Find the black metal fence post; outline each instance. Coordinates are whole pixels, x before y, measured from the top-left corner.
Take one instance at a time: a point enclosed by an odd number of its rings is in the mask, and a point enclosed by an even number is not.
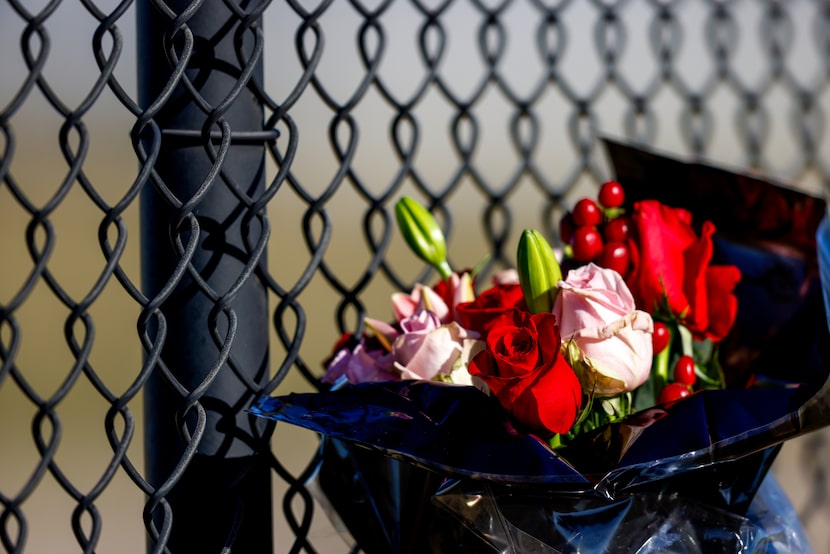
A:
[[[140,104],[145,111],[142,145],[154,172],[143,192],[141,206],[143,287],[150,300],[139,324],[152,373],[145,389],[145,450],[147,480],[154,489],[145,510],[149,550],[176,552],[272,552],[271,472],[265,454],[259,454],[267,429],[245,411],[268,375],[268,295],[255,270],[264,263],[268,224],[260,208],[253,207],[264,188],[264,142],[275,138],[263,131],[263,109],[255,92],[263,81],[260,19],[232,9],[221,0],[156,2],[141,0],[138,5],[138,76]]]

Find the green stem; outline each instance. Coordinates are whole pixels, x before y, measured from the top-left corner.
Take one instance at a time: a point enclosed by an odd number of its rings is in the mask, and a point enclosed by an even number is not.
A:
[[[438,263],[433,266],[438,272],[443,280],[447,280],[453,273],[452,269],[446,260],[444,260]]]
[[[654,362],[655,366],[654,370],[658,381],[657,386],[655,389],[655,395],[659,393],[662,388],[669,382],[669,366],[671,347],[671,339],[668,345],[660,352],[655,357]]]

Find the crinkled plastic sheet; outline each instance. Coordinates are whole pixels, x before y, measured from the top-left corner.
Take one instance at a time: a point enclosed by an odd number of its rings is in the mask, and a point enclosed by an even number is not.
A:
[[[687,486],[676,478],[692,472],[697,476],[711,476],[711,486],[693,480],[688,486],[689,493],[731,509],[745,509],[751,498],[727,490],[726,482],[751,491],[761,483],[752,469],[759,467],[766,469],[772,461],[769,449],[805,431],[804,421],[819,421],[809,414],[817,408],[827,410],[825,386],[820,395],[811,396],[805,387],[778,389],[767,388],[732,391],[703,391],[665,408],[655,408],[576,439],[572,444],[555,452],[536,436],[516,433],[498,402],[473,387],[462,387],[426,381],[402,381],[352,385],[339,390],[264,398],[252,410],[257,415],[305,427],[328,437],[360,445],[451,477],[484,480],[494,483],[545,486],[560,491],[595,494],[612,499],[621,494],[640,491],[644,487],[664,486],[673,490]]]
[[[810,551],[792,507],[768,472],[782,442],[830,423],[828,368],[830,339],[819,271],[829,275],[830,241],[825,221],[816,246],[817,229],[827,210],[823,201],[756,178],[701,164],[689,164],[609,141],[606,145],[613,164],[630,200],[649,197],[692,210],[697,220],[710,219],[719,227],[714,251],[718,263],[735,263],[744,275],[738,287],[739,309],[735,330],[720,346],[734,389],[700,392],[673,404],[646,410],[582,437],[555,453],[536,437],[516,433],[497,401],[472,388],[417,381],[362,384],[320,393],[264,398],[252,409],[254,414],[312,429],[322,434],[321,465],[313,483],[366,552],[806,552]],[[739,388],[752,374],[756,382],[753,388]],[[823,293],[830,298],[826,276]]]
[[[777,490],[766,474],[781,441],[805,431],[802,421],[819,421],[812,417],[801,418],[796,414],[820,402],[815,396],[802,403],[801,389],[763,389],[744,391],[727,400],[725,391],[705,391],[665,409],[660,417],[631,421],[604,429],[606,439],[569,445],[572,456],[615,452],[620,461],[603,473],[601,454],[596,456],[594,471],[577,470],[566,453],[554,453],[535,437],[513,433],[500,406],[475,389],[415,381],[351,386],[340,391],[262,400],[254,413],[310,428],[323,434],[321,465],[314,481],[345,526],[366,552],[782,552],[809,552],[801,527],[785,496],[771,494]]]
[[[619,462],[607,471],[578,471],[565,454],[554,453],[535,437],[513,433],[504,413],[493,400],[474,389],[416,381],[352,386],[340,391],[262,401],[257,413],[324,433],[322,464],[317,479],[323,493],[366,552],[566,552],[656,552],[665,541],[686,545],[679,552],[808,552],[799,523],[783,496],[770,512],[781,516],[775,521],[756,518],[757,506],[770,504],[758,494],[783,437],[803,432],[799,418],[774,417],[799,404],[798,389],[784,389],[789,401],[773,403],[775,389],[750,391],[726,405],[708,390],[676,404],[644,428],[629,423],[605,429],[606,436],[639,437],[617,455],[635,462]],[[723,431],[745,430],[698,449],[695,444],[710,441],[707,427],[716,438],[721,416],[730,420]],[[588,442],[567,447],[584,456],[597,451],[597,445]],[[646,535],[632,533],[647,521],[653,523]],[[593,548],[603,536],[607,550]],[[707,407],[715,410],[706,421]]]
[[[615,501],[596,501],[584,496],[560,497],[532,491],[517,492],[485,486],[476,488],[476,483],[458,483],[435,496],[436,503],[459,519],[464,525],[480,534],[495,552],[512,552],[528,554],[586,552],[620,552],[646,554],[663,554],[667,552],[702,553],[720,552],[749,553],[809,553],[809,546],[791,504],[774,479],[769,475],[764,480],[746,514],[741,515],[675,495],[647,493],[627,496]]]
[[[612,502],[589,495],[553,493],[544,489],[500,485],[484,480],[451,479],[417,466],[353,444],[327,438],[322,442],[322,461],[309,486],[349,546],[359,545],[368,553],[403,552],[532,553],[618,552],[650,554],[672,552],[805,553],[811,550],[789,500],[770,474],[764,479],[746,513],[741,515],[673,494],[633,494]]]

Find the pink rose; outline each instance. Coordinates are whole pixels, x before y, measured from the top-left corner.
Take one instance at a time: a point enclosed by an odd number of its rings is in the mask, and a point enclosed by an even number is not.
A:
[[[401,373],[402,379],[421,379],[430,380],[439,375],[449,377],[465,350],[465,340],[475,340],[479,334],[468,331],[455,322],[442,325],[437,315],[429,310],[419,310],[410,316],[400,321],[401,332],[392,343],[391,355],[395,366]]]
[[[393,293],[391,297],[394,316],[398,322],[413,315],[418,310],[428,309],[437,315],[441,322],[448,322],[450,319],[450,308],[441,296],[428,286],[417,283],[410,294],[399,292]]]
[[[341,348],[336,351],[327,365],[327,370],[321,381],[328,384],[333,384],[344,375],[350,383],[399,380],[398,372],[394,370],[391,358],[384,349],[369,349],[362,340],[353,349]]]
[[[456,319],[455,308],[458,304],[472,301],[475,297],[472,278],[468,271],[460,274],[454,273],[446,279],[438,283],[435,287],[431,287],[417,283],[410,294],[397,292],[392,294],[392,300],[393,310],[396,320],[400,322],[404,318],[408,317],[420,309],[426,309],[435,313],[443,325]]]
[[[591,263],[569,271],[565,280],[559,283],[559,293],[554,304],[553,311],[559,324],[564,354],[579,376],[585,391],[601,397],[609,397],[635,389],[647,380],[652,364],[652,343],[653,321],[650,314],[636,309],[633,296],[619,273]]]
[[[327,371],[321,381],[332,384],[345,375],[351,383],[408,379],[430,380],[437,378],[459,384],[472,384],[466,368],[470,358],[478,352],[478,333],[466,330],[454,321],[443,325],[436,313],[420,308],[411,315],[402,319],[397,328],[382,321],[366,318],[366,325],[371,331],[370,338],[365,337],[351,349],[343,344],[339,345],[327,364]],[[370,342],[375,346],[369,347],[366,342]]]

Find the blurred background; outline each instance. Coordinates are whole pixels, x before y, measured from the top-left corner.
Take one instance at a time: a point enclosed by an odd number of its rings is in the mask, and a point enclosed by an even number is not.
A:
[[[538,172],[566,207],[611,174],[595,137],[639,138],[677,156],[695,155],[728,167],[750,167],[819,196],[830,182],[830,141],[825,131],[830,105],[830,11],[824,1],[632,1],[624,2],[561,2],[560,18],[544,26],[535,2],[509,2],[493,26],[482,12],[496,3],[454,2],[422,36],[428,18],[410,2],[396,2],[382,11],[380,33],[351,2],[331,2],[309,30],[303,26],[310,3],[271,5],[264,14],[266,92],[279,103],[290,96],[304,74],[302,51],[321,50],[314,83],[289,110],[300,137],[292,172],[297,184],[283,187],[267,207],[273,230],[268,250],[269,270],[279,283],[295,283],[312,258],[301,229],[310,203],[292,189],[298,185],[317,198],[333,183],[341,188],[324,206],[334,232],[324,261],[347,285],[359,281],[371,260],[362,225],[379,234],[379,222],[369,217],[366,190],[380,194],[401,168],[401,148],[412,150],[414,172],[404,178],[399,193],[414,190],[416,180],[437,191],[456,179],[461,183],[446,200],[454,219],[449,252],[461,265],[475,265],[487,249],[481,226],[490,199],[480,183],[511,188],[505,200],[513,219],[490,213],[490,227],[503,228],[506,244],[514,244],[522,227],[546,225],[541,208],[548,192],[532,174]],[[12,538],[25,531],[25,552],[73,552],[79,548],[72,531],[72,514],[78,503],[53,477],[59,471],[82,496],[103,482],[107,485],[93,503],[104,521],[96,552],[140,552],[145,550],[144,495],[121,470],[106,474],[112,454],[103,423],[111,404],[107,397],[125,395],[138,377],[143,355],[136,328],[140,307],[108,271],[100,239],[117,240],[116,228],[104,226],[102,205],[118,206],[136,180],[140,168],[129,136],[137,117],[107,88],[94,88],[101,73],[92,42],[102,14],[114,14],[116,33],[104,33],[100,50],[117,61],[113,75],[133,100],[137,89],[135,5],[110,1],[0,0],[0,177],[0,308],[6,310],[0,329],[4,369],[0,376],[0,499],[20,498],[26,529],[6,511],[0,523]],[[826,468],[830,467],[829,433],[820,432],[786,443],[773,469],[801,515],[816,552],[830,552]],[[338,333],[335,323],[338,294],[318,275],[298,296],[308,321],[301,356],[317,374]],[[299,474],[314,451],[317,439],[305,431],[279,425],[273,442],[287,470]],[[127,236],[119,266],[134,284],[140,284],[139,204],[132,200],[119,207]],[[379,277],[359,297],[370,314],[389,313],[390,280]],[[128,457],[140,472],[143,468],[142,405],[140,392],[127,403],[138,427],[128,447]],[[274,478],[276,551],[290,551],[291,535],[279,508],[286,486]],[[87,310],[92,325],[67,324],[71,313],[61,296],[79,304],[104,276],[106,283]],[[427,73],[423,51],[434,51],[445,41],[438,69],[443,85],[419,89]],[[347,550],[321,514],[311,532],[329,552]],[[388,255],[408,280],[421,269],[394,237]],[[340,176],[336,142],[356,144],[351,175]],[[381,51],[376,80],[363,89],[366,68],[357,37],[371,57]],[[458,140],[474,144],[475,173],[463,170]],[[556,59],[556,75],[549,74],[538,44],[545,34]],[[277,392],[312,390],[309,384],[293,371]],[[272,327],[271,367],[279,367],[287,352]],[[538,129],[517,117],[516,98],[527,98]],[[359,124],[359,136],[333,119],[338,104]],[[398,112],[383,95],[407,105],[416,122],[393,123]],[[532,172],[522,165],[521,140],[533,134]],[[72,342],[90,347],[86,373],[79,370]],[[43,450],[54,447],[54,463],[48,471],[41,463]],[[493,75],[485,60],[489,48],[500,53]],[[669,74],[655,44],[665,44],[671,63]],[[463,111],[459,131],[454,139],[451,122]],[[268,158],[268,180],[275,176],[278,165]],[[613,76],[608,73],[608,51],[614,51]],[[322,221],[311,217],[311,228],[319,233]],[[285,137],[292,132],[283,120],[278,126]],[[705,110],[696,110],[693,96],[704,102]],[[38,408],[46,403],[53,411],[47,416]],[[470,103],[464,111],[451,97]]]

